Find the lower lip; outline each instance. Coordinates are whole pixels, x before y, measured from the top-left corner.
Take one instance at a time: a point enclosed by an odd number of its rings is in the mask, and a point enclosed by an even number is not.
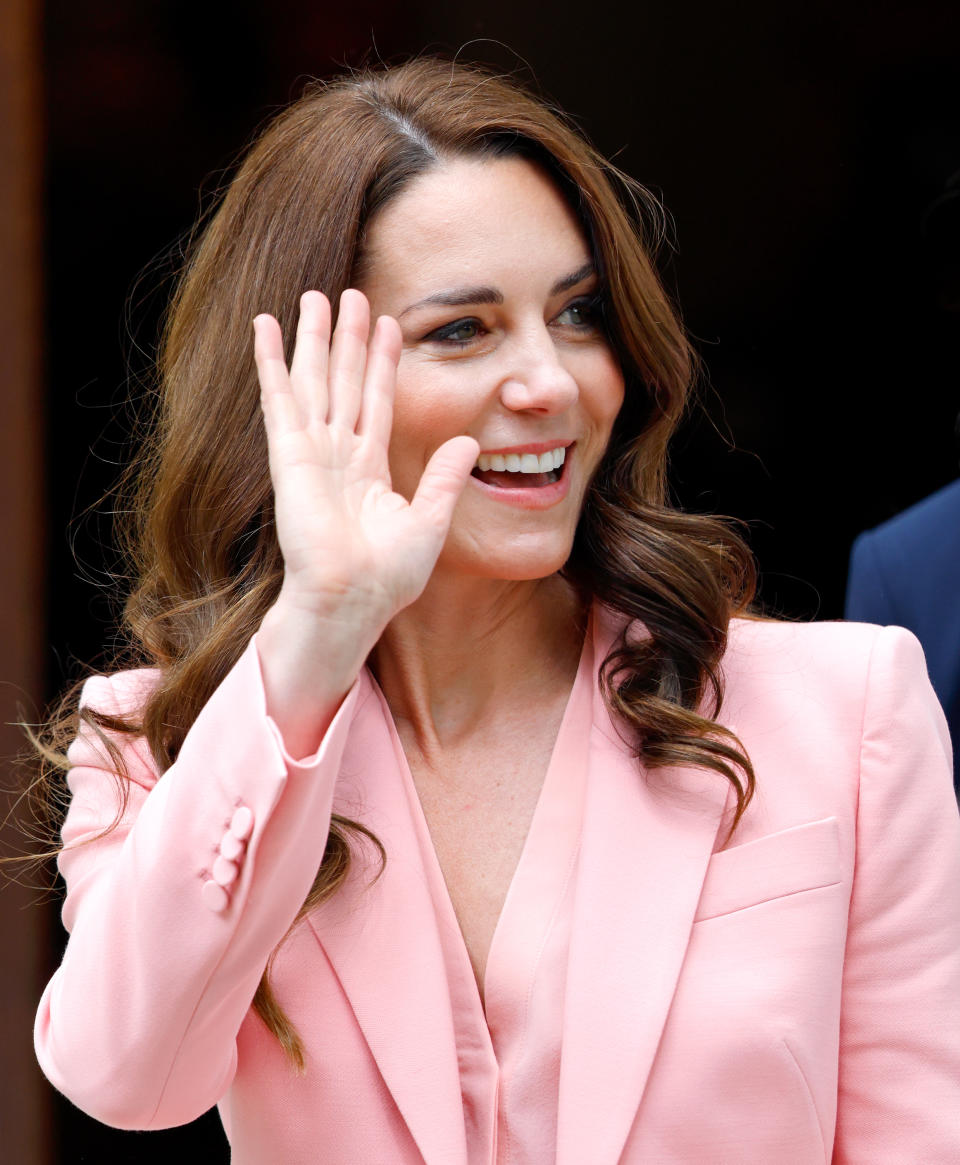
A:
[[[498,502],[524,509],[537,510],[547,509],[561,502],[568,495],[570,483],[570,462],[572,458],[572,449],[568,448],[562,474],[557,481],[545,486],[508,488],[492,486],[471,475],[469,479],[470,483]]]

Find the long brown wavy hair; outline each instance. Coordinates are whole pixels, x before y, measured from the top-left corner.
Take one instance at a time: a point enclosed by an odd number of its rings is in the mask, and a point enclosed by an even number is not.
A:
[[[669,505],[666,484],[667,445],[686,404],[696,365],[686,335],[652,264],[664,221],[655,198],[599,155],[566,117],[512,81],[477,67],[424,57],[396,67],[366,70],[309,87],[258,136],[221,199],[197,234],[169,310],[157,370],[157,410],[138,464],[121,534],[134,579],[123,615],[129,660],[158,669],[159,682],[136,717],[119,718],[77,709],[75,695],[62,705],[46,739],[42,788],[62,782],[63,746],[83,722],[100,735],[117,769],[121,811],[125,796],[119,739],[143,734],[161,773],[171,765],[200,710],[242,652],[279,592],[282,576],[250,323],[260,311],[277,316],[291,353],[301,292],[318,287],[336,304],[342,291],[355,283],[364,257],[365,232],[376,213],[418,175],[450,157],[524,156],[548,171],[584,226],[600,276],[605,326],[625,372],[626,396],[610,444],[587,496],[567,574],[584,594],[645,625],[647,636],[621,639],[599,670],[603,690],[645,766],[692,765],[714,770],[731,782],[736,798],[735,827],[754,791],[753,767],[738,740],[716,723],[723,693],[720,666],[731,616],[746,609],[755,592],[752,557],[738,536],[721,520],[682,513]],[[350,863],[349,838],[373,837],[358,823],[335,817],[314,883],[296,921],[339,887]],[[253,1005],[302,1071],[302,1043],[271,992],[268,965]]]

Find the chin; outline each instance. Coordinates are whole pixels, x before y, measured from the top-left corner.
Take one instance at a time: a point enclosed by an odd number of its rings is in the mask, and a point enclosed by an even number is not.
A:
[[[531,582],[546,579],[558,573],[565,563],[561,562],[551,567],[542,566],[525,570],[521,569],[490,570],[486,577],[505,582]]]
[[[471,555],[451,557],[444,564],[448,569],[492,580],[511,581],[532,581],[549,577],[563,569],[572,551],[572,539],[563,539],[561,543],[550,546],[528,547],[513,546],[508,550],[486,547],[474,548]]]

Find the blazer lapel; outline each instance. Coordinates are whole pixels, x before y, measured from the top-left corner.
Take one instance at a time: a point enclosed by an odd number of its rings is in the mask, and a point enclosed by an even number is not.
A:
[[[644,773],[618,736],[597,689],[576,898],[568,967],[560,1081],[557,1165],[616,1165],[637,1113],[682,966],[700,892],[728,796],[728,784],[719,776],[693,769],[670,769]],[[595,658],[601,663],[610,644],[599,644]]]
[[[449,991],[434,911],[423,875],[392,737],[385,719],[381,698],[367,676],[368,695],[358,710],[338,783],[336,811],[366,824],[384,844],[389,856],[373,890],[370,885],[378,869],[370,862],[354,861],[347,885],[310,916],[311,925],[335,970],[383,1078],[427,1165],[466,1165],[467,1150],[453,1020],[449,1004]]]

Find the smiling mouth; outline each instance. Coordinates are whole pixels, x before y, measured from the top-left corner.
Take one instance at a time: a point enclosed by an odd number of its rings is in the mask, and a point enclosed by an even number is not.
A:
[[[541,454],[528,453],[516,454],[481,454],[471,475],[489,486],[500,488],[541,488],[558,482],[563,476],[567,448],[561,446]]]

